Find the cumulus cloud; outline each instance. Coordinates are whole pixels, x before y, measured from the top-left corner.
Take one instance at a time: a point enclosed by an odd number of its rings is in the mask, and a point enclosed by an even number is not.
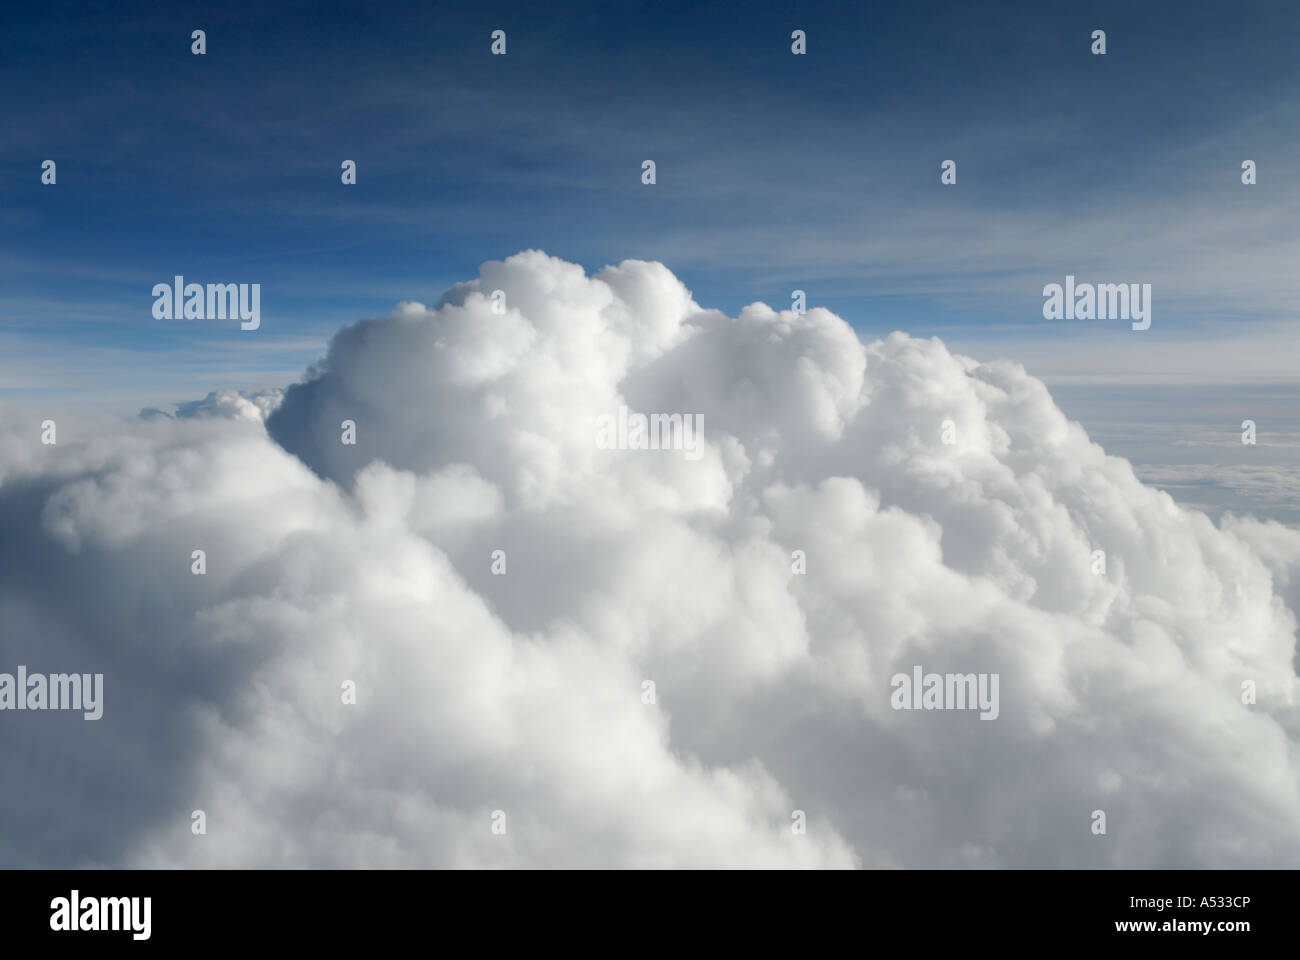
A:
[[[431,308],[414,302],[340,331],[323,360],[281,395],[215,394],[177,413],[44,448],[28,423],[0,432],[2,664],[105,673],[105,716],[98,722],[35,712],[2,716],[8,774],[31,788],[0,796],[0,858],[8,865],[287,866],[1300,866],[1300,793],[1293,657],[1300,588],[1300,532],[1233,516],[1218,525],[1144,484],[1058,411],[1045,386],[1013,362],[979,363],[900,333],[868,344],[826,309],[799,315],[753,303],[734,318],[700,306],[664,265],[631,260],[595,273],[531,250],[484,267]],[[999,674],[999,713],[892,710],[890,677],[920,664],[927,672]],[[701,456],[598,444],[599,423],[620,411],[703,417]],[[190,812],[205,811],[208,835],[192,835]],[[207,575],[191,574],[192,550],[206,551]],[[1107,834],[1093,835],[1093,810],[1106,811]]]
[[[201,400],[189,401],[176,405],[173,413],[152,407],[141,410],[140,419],[150,420],[162,418],[177,419],[212,417],[262,422],[278,407],[283,397],[283,391],[277,388],[258,391],[240,391],[229,389],[220,389],[211,392]]]

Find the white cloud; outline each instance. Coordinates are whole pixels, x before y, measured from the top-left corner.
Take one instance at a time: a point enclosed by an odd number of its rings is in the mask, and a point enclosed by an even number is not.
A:
[[[1294,654],[1300,536],[1288,528],[1228,517],[1222,529],[1139,482],[1128,462],[1104,454],[1019,365],[955,357],[939,342],[896,335],[867,344],[825,309],[798,316],[755,303],[735,318],[701,308],[663,265],[632,260],[594,274],[532,250],[484,268],[432,310],[413,303],[340,332],[308,379],[265,405],[246,395],[213,395],[192,409],[221,415],[147,422],[41,449],[28,422],[0,432],[0,615],[9,626],[0,654],[35,670],[105,669],[106,707],[100,726],[24,714],[25,747],[13,759],[34,798],[0,798],[4,862],[170,865],[1051,866],[1300,865]],[[932,672],[1000,673],[1000,716],[890,709],[890,677],[917,664]],[[705,454],[598,448],[596,419],[618,409],[703,415]],[[118,794],[72,812],[59,798],[113,778]],[[1090,812],[1107,810],[1108,835],[1092,836]],[[190,574],[192,549],[207,551],[208,575]],[[206,812],[209,835],[191,836],[189,813]],[[491,811],[506,811],[508,834],[491,834]],[[790,832],[793,810],[807,811],[807,836]],[[1258,704],[1241,704],[1241,681],[1257,683]],[[342,681],[356,681],[358,704],[341,704]],[[357,445],[341,444],[341,421],[356,422]],[[492,551],[506,551],[507,574],[491,573]],[[1090,571],[1093,550],[1106,550],[1106,574]],[[641,702],[644,679],[656,682],[657,704]],[[807,574],[792,573],[794,550],[806,552]]]

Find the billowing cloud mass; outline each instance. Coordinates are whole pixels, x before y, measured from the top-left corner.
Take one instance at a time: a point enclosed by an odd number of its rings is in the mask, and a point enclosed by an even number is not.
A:
[[[104,672],[104,718],[33,712],[0,714],[6,789],[0,792],[0,860],[6,865],[269,866],[1300,866],[1300,730],[1293,656],[1300,597],[1300,531],[1230,516],[1219,525],[1146,486],[1058,411],[1045,386],[1013,362],[978,363],[902,333],[864,344],[844,320],[821,308],[799,315],[754,303],[735,317],[702,308],[664,265],[630,260],[595,274],[532,250],[484,267],[432,309],[414,302],[339,332],[322,362],[281,396],[224,394],[105,434],[62,423],[57,446],[41,446],[35,423],[6,421],[0,437],[0,670]],[[893,710],[891,676],[924,671],[999,675],[997,719],[968,710]],[[702,416],[699,451],[607,449],[597,433],[618,411]],[[206,552],[206,575],[191,573],[196,549]],[[191,831],[193,810],[205,812],[206,835]]]

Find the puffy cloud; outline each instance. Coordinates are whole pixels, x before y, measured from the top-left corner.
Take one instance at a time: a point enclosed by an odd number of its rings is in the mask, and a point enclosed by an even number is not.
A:
[[[176,405],[174,414],[155,408],[145,408],[140,413],[141,419],[150,420],[164,418],[182,419],[189,418],[214,417],[262,422],[278,407],[283,397],[283,391],[277,388],[259,391],[239,391],[228,389],[214,390],[201,400],[189,401]]]
[[[1,716],[11,774],[32,786],[0,798],[6,864],[525,866],[1300,866],[1294,657],[1300,533],[1232,516],[1219,526],[1147,486],[1060,413],[1043,384],[1011,362],[981,364],[901,333],[868,344],[825,309],[797,315],[755,303],[733,318],[701,307],[662,264],[631,261],[595,273],[532,250],[485,266],[432,309],[413,303],[341,331],[304,381],[263,399],[223,392],[165,417],[41,449],[25,424],[0,435],[2,663],[106,673],[102,721],[26,712]],[[927,672],[999,675],[999,712],[892,710],[890,677],[920,664]],[[604,448],[599,425],[621,411],[703,417],[700,452]],[[190,810],[205,810],[208,835],[190,833]],[[207,575],[191,574],[192,550],[206,550]],[[1107,811],[1107,834],[1091,833],[1096,809]],[[793,811],[807,814],[807,834],[792,831]],[[491,832],[493,811],[505,812],[506,834]]]

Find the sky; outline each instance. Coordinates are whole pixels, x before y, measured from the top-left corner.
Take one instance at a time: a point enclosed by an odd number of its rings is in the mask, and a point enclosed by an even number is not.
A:
[[[132,412],[195,400],[223,387],[256,390],[291,384],[340,327],[407,301],[431,302],[486,261],[535,247],[593,269],[631,257],[663,261],[703,302],[734,313],[753,300],[788,305],[796,288],[870,337],[897,330],[934,337],[978,359],[1013,358],[1052,384],[1074,384],[1066,410],[1114,445],[1129,431],[1104,414],[1124,385],[1129,420],[1161,424],[1185,419],[1164,385],[1253,384],[1293,390],[1300,257],[1296,80],[1292,44],[1300,12],[1281,3],[1002,4],[993,12],[966,4],[676,4],[431,6],[421,5],[110,4],[29,6],[10,15],[0,46],[0,141],[0,397],[62,409],[72,404]],[[179,274],[194,282],[260,282],[264,323],[258,331],[151,316],[153,285]],[[1153,284],[1153,328],[1137,333],[1114,321],[1044,321],[1041,288],[1065,279]],[[1262,412],[1231,390],[1197,427],[1225,498],[1295,520],[1289,501],[1255,502],[1231,476],[1239,454],[1210,448]],[[1252,468],[1286,469],[1296,461],[1277,444],[1254,449]],[[507,55],[489,54],[492,30],[506,30]],[[791,55],[791,30],[806,31],[808,54]],[[1092,30],[1107,29],[1106,56],[1091,54]],[[957,184],[940,184],[940,163],[957,161]],[[41,184],[41,160],[56,160],[57,184]],[[206,30],[207,53],[191,54],[191,30]],[[1257,184],[1239,182],[1243,159],[1256,161]],[[340,183],[342,161],[357,162],[357,184]],[[641,184],[642,160],[656,161],[656,184]],[[1172,457],[1143,445],[1140,456]]]
[[[629,257],[664,261],[702,301],[733,312],[755,300],[787,305],[795,288],[868,334],[937,335],[971,352],[1023,359],[1038,376],[1197,381],[1288,377],[1293,308],[1297,298],[1297,95],[1292,42],[1300,12],[1280,3],[1001,4],[994,13],[968,4],[661,4],[501,4],[457,10],[418,4],[276,4],[48,4],[11,13],[2,43],[3,328],[5,393],[181,402],[222,386],[261,387],[294,376],[338,327],[407,299],[430,302],[485,261],[534,247],[594,269]],[[179,273],[200,282],[261,282],[265,325],[255,334],[151,317],[151,288]],[[1066,276],[1154,284],[1155,325],[1138,340],[1120,323],[1043,321],[1041,288]],[[507,56],[488,54],[493,29],[507,30]],[[1108,29],[1107,55],[1091,55],[1091,30]],[[807,31],[808,55],[791,55],[791,29]],[[40,183],[40,160],[58,162],[57,185]],[[1241,160],[1257,161],[1258,184],[1240,184]],[[956,185],[939,183],[942,160],[958,161]],[[357,184],[340,184],[342,160],[357,161]],[[207,31],[207,54],[189,52],[194,28]],[[656,160],[657,184],[640,183],[642,160]]]
[[[1300,733],[1294,657],[1300,598],[1300,380],[1295,373],[1300,147],[1294,46],[1300,8],[1282,3],[395,4],[45,4],[7,14],[0,54],[0,668],[104,673],[104,717],[0,712],[0,772],[25,788],[0,792],[0,866],[270,866],[1293,867],[1300,864]],[[892,678],[914,668],[1002,677],[998,717],[893,708]],[[1152,285],[1152,322],[1044,319],[1044,286],[1066,280]],[[153,287],[180,274],[190,283],[260,283],[261,322],[155,317]],[[598,447],[594,420],[627,409],[703,417],[701,454]]]

